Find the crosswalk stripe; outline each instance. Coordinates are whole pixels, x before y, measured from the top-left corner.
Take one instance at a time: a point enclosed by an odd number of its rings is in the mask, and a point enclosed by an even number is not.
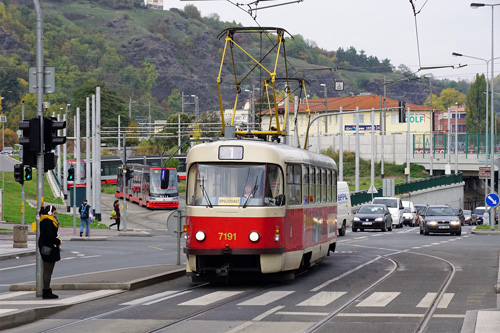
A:
[[[430,307],[437,294],[438,293],[427,293],[426,295],[420,302],[416,307],[419,308],[426,308]],[[454,295],[454,293],[445,293],[442,298],[438,306],[438,308],[447,308],[452,299]]]
[[[250,299],[244,302],[237,304],[240,306],[246,306],[265,305],[269,304],[284,297],[289,295],[290,294],[294,293],[294,291],[271,291]]]
[[[133,305],[147,303],[147,302],[168,296],[174,294],[179,293],[179,291],[168,291],[164,292],[152,295],[134,300],[125,303],[119,304],[122,305],[126,305],[124,306]]]
[[[299,306],[325,306],[329,304],[347,293],[345,292],[319,292],[319,293],[300,303],[296,305]]]
[[[358,304],[357,307],[384,307],[394,299],[401,293],[399,292],[374,292],[374,293]]]
[[[199,306],[205,306],[214,303],[241,293],[244,291],[216,291],[218,292],[213,292],[204,296],[199,297],[183,303],[178,304],[180,305]]]

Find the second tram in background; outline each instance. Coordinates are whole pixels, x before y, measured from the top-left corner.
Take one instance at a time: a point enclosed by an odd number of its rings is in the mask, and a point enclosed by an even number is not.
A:
[[[152,209],[162,208],[177,209],[179,205],[178,178],[177,172],[175,168],[163,168],[137,164],[129,164],[128,166],[133,173],[127,185],[127,199],[140,205]],[[116,197],[122,199],[124,195],[123,192],[123,182],[121,173],[118,173],[117,186],[115,194]]]
[[[334,160],[329,157],[286,145],[250,139],[223,139],[216,142],[197,145],[189,151],[187,159],[186,218],[185,230],[187,234],[185,251],[186,255],[186,272],[194,281],[239,275],[246,276],[250,273],[273,274],[280,279],[294,276],[297,270],[317,264],[328,255],[330,251],[335,251],[337,236],[337,168]]]
[[[102,157],[101,162],[101,184],[116,184],[117,180],[117,176],[120,167],[123,163],[120,157],[114,156],[116,157]],[[142,164],[157,167],[161,167],[161,160],[166,161],[168,157],[152,156],[131,156],[127,159],[127,163]],[[186,171],[185,166],[186,155],[174,155],[174,158],[178,160],[179,164],[177,168],[177,174],[180,180],[185,180],[186,176],[185,171]],[[85,183],[86,175],[86,160],[81,158],[81,178],[80,183]],[[68,159],[68,168],[72,167],[76,170],[76,159]],[[73,182],[68,180],[68,188],[72,186]]]

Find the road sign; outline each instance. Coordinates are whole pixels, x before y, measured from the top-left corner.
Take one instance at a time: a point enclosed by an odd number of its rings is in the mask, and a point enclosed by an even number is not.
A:
[[[495,207],[499,205],[499,203],[500,199],[498,195],[494,193],[487,194],[485,202],[487,206],[491,207]]]
[[[482,179],[489,179],[490,177],[490,167],[479,167],[479,178]]]
[[[377,194],[378,192],[378,191],[373,184],[371,184],[369,190],[366,192],[372,194]]]
[[[17,130],[16,133],[19,138],[21,136],[23,132],[21,130]]]

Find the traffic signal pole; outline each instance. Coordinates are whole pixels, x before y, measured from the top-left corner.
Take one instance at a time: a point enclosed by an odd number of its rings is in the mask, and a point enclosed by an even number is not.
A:
[[[38,0],[33,0],[36,16],[36,78],[37,86],[36,90],[37,98],[37,116],[40,121],[40,152],[37,158],[37,186],[36,233],[36,244],[38,244],[40,233],[40,217],[39,212],[44,203],[44,141],[43,107],[44,97],[44,67],[43,44],[43,19],[40,5]],[[42,297],[43,281],[43,267],[40,253],[37,249],[36,254],[36,297]]]

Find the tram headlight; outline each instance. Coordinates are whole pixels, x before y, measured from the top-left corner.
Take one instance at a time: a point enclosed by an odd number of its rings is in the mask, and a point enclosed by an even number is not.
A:
[[[195,239],[200,242],[204,241],[206,237],[206,236],[205,232],[200,230],[201,231],[197,231],[195,235]]]
[[[251,233],[250,231],[249,237],[250,241],[255,243],[256,242],[260,239],[260,236],[258,232],[254,231],[252,231]]]

